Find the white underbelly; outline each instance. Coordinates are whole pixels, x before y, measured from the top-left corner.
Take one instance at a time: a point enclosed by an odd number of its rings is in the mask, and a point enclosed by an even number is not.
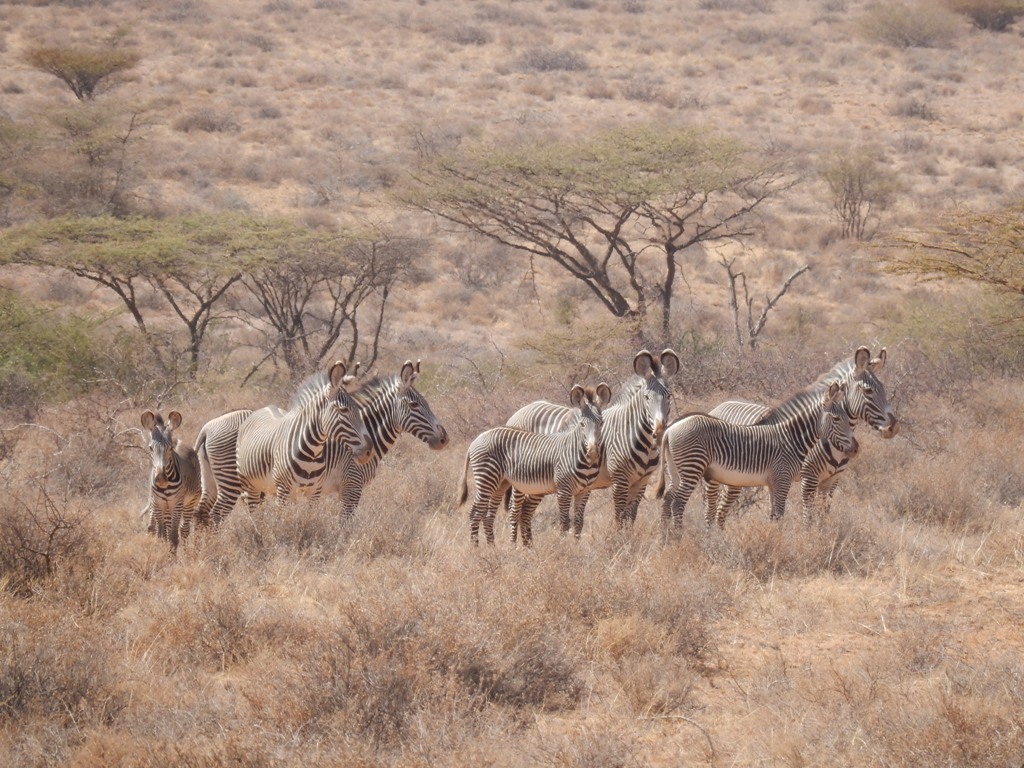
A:
[[[721,484],[739,487],[762,486],[768,485],[769,473],[764,471],[746,471],[728,468],[715,464],[710,464],[707,473],[708,477]]]

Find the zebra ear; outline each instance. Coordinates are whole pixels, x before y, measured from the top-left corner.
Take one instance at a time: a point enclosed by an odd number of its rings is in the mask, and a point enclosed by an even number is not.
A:
[[[650,352],[646,350],[642,350],[634,356],[633,366],[634,372],[638,375],[645,378],[653,371],[654,365],[654,359]]]
[[[177,429],[181,425],[182,421],[182,415],[177,410],[173,410],[168,413],[168,420],[170,424],[172,429]]]
[[[663,377],[672,377],[677,373],[680,367],[680,361],[677,354],[671,349],[667,348],[662,353],[660,358]]]
[[[612,395],[611,388],[606,383],[602,382],[596,386],[596,393],[598,400],[598,404],[602,407],[606,406],[611,399]]]
[[[865,346],[861,346],[856,351],[854,357],[855,368],[854,375],[858,375],[863,372],[868,365],[870,360],[870,350]]]
[[[329,380],[332,387],[341,387],[345,382],[345,376],[347,368],[344,362],[339,360],[332,365],[329,370]]]
[[[415,382],[419,372],[419,361],[414,365],[411,360],[407,360],[404,364],[401,370],[400,377],[403,387],[407,389],[409,387]]]
[[[868,363],[868,368],[872,373],[877,374],[883,370],[885,365],[887,355],[886,348],[883,347],[880,351],[879,356]]]
[[[147,410],[141,413],[141,425],[147,430],[152,430],[156,422],[156,416],[152,410]]]
[[[582,403],[586,393],[583,387],[577,384],[573,386],[570,392],[570,401],[572,406],[577,408],[581,407],[581,403]]]
[[[837,402],[844,391],[844,387],[841,387],[838,382],[832,382],[829,388],[824,404],[824,408],[829,408]]]

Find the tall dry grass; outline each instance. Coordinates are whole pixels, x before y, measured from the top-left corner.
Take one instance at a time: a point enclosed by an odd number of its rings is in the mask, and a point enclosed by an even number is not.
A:
[[[677,537],[662,537],[657,503],[645,500],[633,531],[615,531],[607,492],[595,492],[584,536],[579,542],[558,534],[550,501],[541,507],[533,550],[512,547],[503,534],[493,548],[470,546],[466,508],[454,508],[454,493],[466,446],[479,423],[501,417],[519,385],[509,372],[526,359],[510,361],[490,395],[474,388],[470,371],[438,373],[427,394],[453,434],[453,446],[440,454],[404,437],[386,460],[352,522],[343,525],[331,499],[232,512],[221,531],[202,533],[174,558],[136,516],[144,501],[144,461],[127,443],[71,460],[40,429],[19,438],[14,457],[38,453],[43,480],[16,458],[5,465],[0,557],[6,575],[0,597],[0,749],[15,765],[426,765],[632,765],[789,763],[1006,765],[1022,758],[1020,567],[1024,565],[1023,476],[1004,448],[1021,438],[1024,388],[1010,379],[976,383],[965,407],[910,381],[894,353],[886,379],[898,387],[904,432],[892,442],[864,434],[860,459],[845,475],[829,512],[806,524],[794,504],[780,524],[768,521],[763,494],[729,520],[724,531],[705,529],[696,498]],[[102,473],[119,469],[114,483],[58,496],[73,472]],[[730,389],[707,392],[709,401],[759,387],[759,377],[737,368]],[[215,411],[226,403],[199,399],[196,409]],[[784,362],[764,352],[762,369]],[[681,373],[676,397],[691,397]]]

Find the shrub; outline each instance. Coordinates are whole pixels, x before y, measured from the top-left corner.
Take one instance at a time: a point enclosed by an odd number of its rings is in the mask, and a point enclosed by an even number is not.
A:
[[[926,3],[912,6],[896,2],[873,5],[859,20],[860,31],[867,39],[900,48],[919,47],[943,47],[949,44],[956,32],[956,18],[949,12]]]
[[[0,408],[17,408],[26,420],[30,420],[40,404],[47,402],[57,402],[84,391],[100,365],[100,347],[94,333],[102,321],[73,315],[62,316],[54,310],[33,304],[9,291],[0,290]]]
[[[821,173],[830,190],[833,208],[842,225],[842,237],[863,240],[870,236],[868,225],[870,221],[877,221],[879,214],[887,209],[894,199],[897,188],[897,181],[893,172],[879,163],[875,152],[869,148],[859,148],[836,153],[827,163]]]
[[[173,127],[177,130],[184,132],[200,131],[212,133],[221,132],[234,132],[239,130],[239,125],[233,117],[218,112],[209,108],[202,108],[181,116],[173,123]]]
[[[576,52],[549,48],[534,48],[523,54],[517,61],[517,69],[524,71],[546,72],[555,71],[582,71],[587,70],[589,66],[585,58]]]
[[[952,11],[967,17],[976,28],[993,31],[1006,31],[1024,12],[1024,2],[1020,0],[946,0],[946,7]]]

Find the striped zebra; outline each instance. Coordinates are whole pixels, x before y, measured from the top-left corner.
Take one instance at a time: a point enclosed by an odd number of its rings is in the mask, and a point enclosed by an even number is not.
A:
[[[408,432],[435,450],[444,449],[449,443],[448,434],[421,393],[413,386],[420,373],[420,362],[406,361],[397,375],[378,377],[368,382],[352,393],[369,433],[372,446],[370,457],[365,463],[360,463],[342,440],[328,440],[325,459],[328,467],[322,493],[335,493],[341,499],[342,515],[347,518],[354,514],[364,488],[374,479],[379,464],[403,432]]]
[[[818,442],[830,442],[839,451],[853,450],[853,438],[848,414],[843,404],[846,385],[833,382],[824,393],[812,388],[803,391],[787,402],[801,401],[803,407],[794,409],[786,419],[770,424],[736,425],[706,414],[688,414],[669,427],[663,435],[663,459],[656,483],[655,497],[663,500],[663,522],[675,524],[680,520],[690,496],[703,478],[706,495],[705,519],[708,526],[716,518],[721,528],[726,518],[718,504],[719,485],[724,484],[735,486],[768,486],[771,505],[771,518],[777,520],[783,516],[790,487],[800,472],[807,453]]]
[[[358,461],[369,461],[374,448],[358,407],[346,388],[351,382],[343,362],[337,361],[326,371],[314,375],[304,382],[292,399],[287,412],[270,405],[251,414],[237,427],[236,466],[242,492],[251,510],[268,494],[273,493],[280,503],[305,494],[315,499],[321,494],[326,467],[326,445],[329,439],[339,439],[346,443]]]
[[[622,528],[635,522],[638,506],[649,479],[659,461],[661,436],[668,423],[671,400],[669,381],[679,370],[679,358],[672,349],[665,349],[658,358],[645,349],[635,355],[633,362],[634,377],[626,383],[613,400],[603,411],[605,459],[593,489],[611,488],[617,525]],[[573,417],[573,410],[561,405],[538,400],[522,408],[509,418],[505,425],[542,433],[554,433],[565,428]],[[520,515],[520,508],[527,503],[535,509],[540,499],[525,501],[517,490],[513,490],[509,501],[510,517]],[[584,509],[578,511],[579,528],[575,532],[581,534]]]
[[[886,348],[881,349],[878,357],[872,359],[868,347],[859,347],[852,358],[838,363],[811,386],[821,391],[833,381],[846,384],[847,388],[843,403],[853,431],[861,420],[865,421],[885,439],[892,439],[899,431],[899,421],[888,402],[885,387],[877,377],[884,367],[887,357]],[[859,451],[859,443],[854,439],[852,451],[840,451],[822,444],[815,445],[808,454],[801,472],[801,484],[805,515],[812,507],[808,500],[820,495],[827,504],[842,473]],[[775,423],[787,417],[800,403],[786,402],[773,409],[759,404],[740,401],[728,401],[711,410],[710,414],[736,424]],[[723,518],[735,504],[740,492],[738,488],[727,486],[719,499]]]
[[[254,412],[248,408],[225,413],[209,421],[202,427],[196,439],[195,450],[198,456],[202,472],[202,495],[197,516],[203,522],[218,526],[232,509],[241,493],[241,481],[236,468],[236,450],[239,426]]]
[[[187,538],[195,521],[201,493],[199,464],[194,450],[180,440],[175,441],[173,433],[183,422],[180,412],[173,410],[168,413],[166,419],[158,412],[146,410],[141,413],[141,425],[150,435],[149,447],[151,458],[149,515],[148,530],[169,542],[175,551],[179,543],[179,532],[182,543]]]
[[[478,544],[480,527],[483,523],[487,543],[494,544],[493,526],[496,513],[508,489],[513,487],[532,498],[555,493],[558,501],[560,525],[563,533],[570,529],[570,507],[574,505],[576,517],[582,527],[582,510],[602,464],[602,407],[610,398],[610,390],[605,383],[593,389],[575,385],[570,392],[573,417],[567,428],[554,434],[533,432],[506,426],[487,430],[473,440],[468,450],[460,484],[459,506],[468,499],[468,476],[472,474],[475,492],[470,517],[471,541]],[[532,543],[531,518],[521,514],[513,519],[512,540],[515,544],[518,530],[526,547]]]

